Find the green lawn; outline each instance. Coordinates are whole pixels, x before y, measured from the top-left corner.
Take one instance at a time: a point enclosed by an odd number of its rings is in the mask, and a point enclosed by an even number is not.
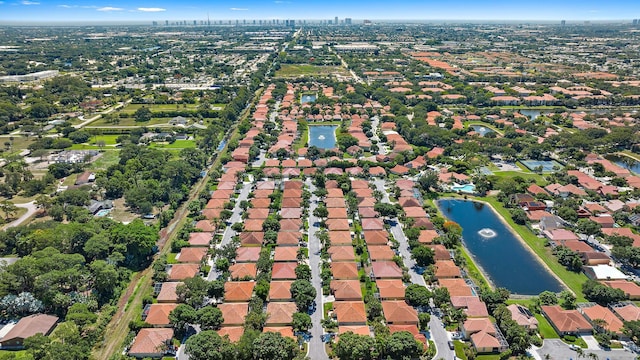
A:
[[[280,69],[276,73],[276,77],[287,77],[310,76],[327,76],[336,73],[346,76],[350,73],[342,67],[338,66],[322,66],[306,64],[283,64]]]
[[[130,104],[120,111],[124,113],[132,114],[140,108],[145,106],[153,112],[166,111],[192,111],[197,109],[198,104]],[[224,106],[223,104],[219,106]]]
[[[464,343],[458,340],[455,340],[454,342],[453,340],[456,357],[463,360],[467,360],[467,357],[465,353],[464,354],[464,350],[466,346]]]
[[[104,169],[118,162],[119,160],[119,154],[120,150],[112,149],[114,150],[108,149],[101,153],[103,154],[95,161],[89,165],[89,169],[93,170]]]
[[[176,256],[178,255],[175,253],[168,253],[167,256],[167,263],[169,264],[173,264],[177,263]]]
[[[463,246],[459,246],[461,252],[466,260],[467,266],[466,264],[466,269],[467,273],[474,281],[478,286],[482,288],[483,286],[490,287],[488,282],[484,275],[479,269],[467,251]]]
[[[486,197],[478,199],[488,203],[492,206],[527,244],[537,255],[575,294],[578,302],[582,302],[586,301],[581,291],[582,285],[588,278],[582,273],[577,273],[569,271],[563,266],[557,262],[556,258],[551,253],[549,248],[544,246],[544,240],[537,237],[525,226],[515,224],[511,218],[509,213],[495,197]]]
[[[0,350],[0,359],[4,359],[5,357],[10,358],[7,356],[14,355],[9,359],[22,360],[29,360],[33,359],[33,356],[29,354],[26,350],[14,351],[4,350]]]
[[[500,178],[512,178],[518,176],[526,180],[534,179],[538,185],[543,186],[547,184],[547,182],[544,175],[531,173],[532,172],[509,171],[495,171],[490,168],[494,173],[494,175]]]
[[[162,149],[174,149],[195,148],[196,144],[195,140],[177,140],[173,143],[152,143],[148,146],[151,148]]]
[[[560,337],[557,333],[544,316],[540,314],[535,314],[535,316],[538,321],[538,328],[541,335],[544,339],[556,339]]]
[[[105,119],[101,117],[90,124],[89,127],[109,127],[130,126],[137,126],[141,127],[145,126],[158,125],[168,124],[171,118],[152,118],[151,120],[143,122],[135,121],[134,117],[121,118],[117,117],[118,121],[117,123],[108,123]]]
[[[478,360],[498,360],[500,359],[500,355],[498,354],[479,354],[481,355],[477,355],[475,359]]]

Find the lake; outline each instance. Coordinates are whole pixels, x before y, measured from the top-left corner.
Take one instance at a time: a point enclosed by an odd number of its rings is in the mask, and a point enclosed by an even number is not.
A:
[[[305,104],[306,103],[315,102],[317,98],[318,97],[314,94],[305,94],[301,96],[301,100],[300,101],[301,105]]]
[[[482,137],[483,137],[488,133],[494,132],[493,131],[493,130],[485,126],[481,125],[471,125],[471,128]]]
[[[614,155],[609,155],[605,156],[606,159],[625,169],[627,169],[636,174],[640,174],[640,162],[636,161],[634,161],[632,166],[630,167],[622,161],[623,157],[622,156]]]
[[[309,131],[309,146],[315,146],[322,149],[332,149],[336,147],[336,137],[335,133],[338,126],[336,125],[308,125]]]
[[[521,114],[526,116],[530,118],[531,120],[535,120],[539,115],[540,117],[541,110],[523,109],[518,109],[517,111]]]
[[[563,290],[563,286],[544,266],[529,249],[525,248],[525,244],[518,240],[508,227],[488,205],[478,202],[455,199],[445,199],[437,201],[438,207],[447,218],[459,224],[463,230],[463,243],[477,264],[481,267],[485,274],[495,286],[507,288],[512,294],[527,295],[536,295],[546,290],[554,292],[559,292]]]

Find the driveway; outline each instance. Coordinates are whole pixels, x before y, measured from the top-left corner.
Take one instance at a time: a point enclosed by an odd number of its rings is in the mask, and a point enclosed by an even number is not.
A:
[[[32,202],[20,204],[15,204],[16,207],[22,208],[26,208],[27,212],[12,222],[5,225],[4,225],[2,229],[4,230],[9,228],[18,226],[22,224],[33,215],[37,212],[37,206],[33,200]]]
[[[632,360],[636,358],[636,354],[622,349],[608,350],[593,350],[583,349],[583,354],[579,357],[577,352],[569,348],[569,346],[559,339],[548,339],[544,341],[543,347],[535,351],[539,354],[542,359],[557,360],[578,360],[578,358],[583,359],[589,359],[589,353],[595,354],[599,360]]]
[[[308,241],[309,263],[312,275],[311,282],[316,290],[316,309],[311,315],[312,322],[311,337],[308,347],[308,352],[307,356],[314,360],[329,360],[327,355],[324,343],[322,341],[322,335],[325,333],[321,323],[323,317],[322,286],[322,281],[320,275],[321,262],[320,255],[321,245],[319,240],[315,235],[319,228],[319,219],[313,215],[313,211],[317,208],[317,201],[320,199],[313,193],[316,189],[309,177],[304,181],[308,189],[312,194],[310,202],[308,221]]]

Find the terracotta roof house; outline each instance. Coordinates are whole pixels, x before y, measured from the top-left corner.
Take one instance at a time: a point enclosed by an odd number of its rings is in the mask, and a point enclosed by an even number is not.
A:
[[[563,229],[554,229],[550,230],[547,230],[542,233],[551,241],[558,241],[575,240],[579,240],[578,236],[569,230]]]
[[[335,262],[330,264],[333,277],[333,279],[342,280],[355,279],[359,279],[358,270],[357,265],[352,262]]]
[[[348,231],[330,231],[329,234],[329,239],[332,246],[341,245],[351,245],[352,243],[351,233]]]
[[[225,326],[218,330],[217,331],[218,335],[222,337],[227,336],[231,342],[235,343],[239,341],[244,333],[244,327],[242,326]]]
[[[401,300],[405,298],[405,287],[401,279],[379,279],[375,281],[379,292],[381,300]]]
[[[264,232],[242,232],[239,236],[240,242],[242,247],[261,247],[264,239]]]
[[[483,331],[490,334],[496,334],[496,329],[494,325],[488,317],[486,318],[470,318],[465,321],[462,326],[462,332],[465,339],[470,339],[471,335],[478,332]]]
[[[259,219],[263,220],[267,218],[270,212],[269,208],[249,208],[247,211],[248,219]]]
[[[368,174],[374,177],[387,175],[386,174],[386,172],[384,168],[379,166],[374,166],[376,167],[370,167],[368,172],[370,173]]]
[[[589,334],[592,332],[593,328],[589,322],[576,310],[564,310],[559,306],[556,305],[552,306],[541,306],[542,313],[547,318],[558,334],[562,335],[569,334]]]
[[[478,353],[499,353],[506,350],[507,346],[500,343],[492,334],[482,331],[472,334],[470,339],[472,344]]]
[[[370,230],[383,230],[384,228],[383,220],[379,218],[367,218],[361,220],[362,225],[362,229],[365,231]]]
[[[244,280],[248,278],[255,279],[257,275],[257,265],[254,263],[237,263],[229,266],[230,275],[231,279],[236,280]]]
[[[365,218],[370,218],[379,217],[379,212],[375,211],[373,207],[359,207],[358,210],[359,217],[362,219]]]
[[[441,244],[436,244],[438,245],[429,245],[434,251],[434,260],[449,260],[451,259],[451,255],[449,251],[450,250],[447,250],[445,246]]]
[[[176,292],[177,286],[184,283],[180,282],[163,282],[157,297],[157,303],[174,303],[178,302],[178,296]]]
[[[454,278],[461,278],[462,276],[460,269],[452,260],[439,260],[435,262],[436,271],[435,272],[435,279]]]
[[[488,310],[485,303],[481,301],[478,297],[474,296],[451,296],[451,302],[455,309],[463,309],[468,318],[483,317],[488,317],[489,315]]]
[[[330,286],[331,292],[334,296],[337,301],[357,301],[362,300],[362,293],[359,280],[332,280]]]
[[[359,201],[360,200],[367,198],[373,198],[373,190],[369,188],[364,188],[362,189],[356,189],[352,190],[356,195],[356,197]],[[373,205],[369,205],[369,206],[373,207]]]
[[[343,198],[326,198],[324,202],[327,208],[345,208],[346,206],[345,199]]]
[[[369,188],[369,182],[365,180],[352,180],[351,185],[352,189],[365,189]]]
[[[248,232],[260,232],[263,230],[262,225],[264,223],[264,219],[248,219],[244,221],[244,230]]]
[[[176,308],[178,304],[150,304],[146,316],[143,320],[147,323],[155,327],[166,327],[170,326],[169,317],[170,312]]]
[[[277,237],[276,244],[280,247],[298,247],[300,242],[302,238],[302,234],[300,232],[288,231],[279,231]]]
[[[385,319],[387,324],[400,325],[418,325],[418,317],[417,312],[414,308],[410,306],[404,301],[389,301],[383,301],[381,302]]]
[[[377,261],[372,263],[371,268],[372,266],[373,276],[377,279],[383,279],[402,278],[402,274],[403,274],[402,270],[395,262],[391,261]]]
[[[524,327],[528,329],[534,329],[534,330],[538,328],[538,321],[535,317],[527,308],[517,304],[512,304],[506,307],[511,313],[512,319],[519,325]]]
[[[299,231],[302,227],[302,220],[300,219],[282,219],[280,222],[280,231]]]
[[[25,339],[37,334],[49,335],[55,327],[59,319],[58,317],[44,314],[33,314],[20,319],[15,326],[8,331],[0,340],[0,344],[3,349],[20,349],[24,348],[24,341]]]
[[[269,297],[269,301],[291,301],[292,297],[290,290],[293,281],[272,281],[270,284]]]
[[[224,296],[225,302],[244,302],[249,301],[252,295],[255,285],[255,281],[230,281],[226,282],[224,286],[225,292]]]
[[[273,264],[272,271],[272,279],[277,280],[296,280],[295,268],[298,266],[297,262],[279,262]]]
[[[139,358],[161,358],[167,354],[172,354],[172,352],[166,351],[174,345],[170,342],[174,335],[173,329],[153,328],[143,328],[137,334],[131,347],[128,352],[128,356]]]
[[[176,256],[176,260],[181,263],[200,263],[207,255],[209,249],[202,247],[183,247],[178,255]]]
[[[239,247],[236,251],[236,256],[235,261],[239,263],[244,262],[256,262],[258,261],[261,249],[258,247]],[[254,233],[248,233],[251,234],[256,234]]]
[[[388,232],[385,230],[366,230],[361,234],[363,234],[365,241],[367,245],[387,245],[388,241],[389,241],[388,236]]]
[[[191,247],[192,246],[198,246],[207,247],[211,244],[210,243],[213,238],[213,234],[208,232],[197,232],[193,233],[190,233],[188,241]]]
[[[329,207],[331,208],[327,208],[328,212],[328,214],[327,218],[330,219],[347,219],[348,217],[346,208],[342,207],[343,208],[337,207]]]
[[[301,203],[301,199],[299,198],[283,198],[282,201],[281,206],[283,209],[286,208],[293,208],[300,207]]]
[[[603,281],[603,284],[612,288],[621,289],[624,293],[628,295],[630,300],[636,300],[640,299],[640,287],[636,283],[632,281],[620,280],[615,280],[611,281]]]
[[[300,248],[296,246],[278,246],[275,250],[274,257],[274,261],[279,262],[293,262],[297,261],[297,253]]]
[[[273,192],[273,190],[271,189],[258,189],[253,192],[254,198],[255,199],[268,198]]]
[[[267,198],[255,198],[251,200],[251,205],[252,205],[254,209],[261,209],[268,208],[271,204],[271,199]]]
[[[327,228],[331,231],[345,231],[350,229],[349,223],[347,219],[327,219],[326,222]]]
[[[249,303],[224,303],[217,306],[221,310],[224,319],[223,326],[243,325],[245,317],[248,313],[249,307]]]
[[[434,240],[435,239],[440,236],[436,230],[420,230],[420,233],[418,238],[418,242],[424,244],[432,244]]]
[[[417,218],[425,218],[427,217],[427,213],[425,211],[422,207],[404,207],[403,210],[405,211],[405,215],[406,217]]]
[[[581,308],[582,312],[592,325],[597,328],[597,325],[593,322],[597,319],[600,319],[604,321],[606,325],[603,325],[605,329],[617,334],[622,334],[623,322],[608,308],[607,308],[597,304],[591,307],[585,307]]]
[[[338,334],[345,334],[343,333],[351,332],[358,335],[371,336],[371,331],[369,327],[370,326],[362,325],[353,325],[351,326],[339,326],[338,329]]]
[[[369,258],[373,261],[390,261],[394,259],[395,254],[393,250],[389,246],[385,245],[371,245],[367,247],[369,254]]]
[[[206,220],[201,220],[196,223],[195,227],[203,232],[211,232],[215,231],[215,228],[211,222],[212,221]]]
[[[200,270],[200,264],[173,264],[168,272],[168,280],[171,281],[180,280],[184,280],[188,278],[191,278],[198,274]]]
[[[618,316],[618,317],[624,321],[640,321],[640,309],[634,304],[629,304],[622,306],[618,307],[614,307],[613,310]]]
[[[353,246],[331,246],[328,251],[332,262],[347,261],[355,262],[355,255]]]
[[[294,208],[282,208],[280,212],[280,216],[284,219],[300,219],[302,216],[302,210],[299,206]]]
[[[333,303],[333,311],[337,319],[339,325],[365,325],[367,320],[365,305],[363,301],[337,301]]]
[[[267,305],[267,311],[268,316],[265,324],[271,326],[283,326],[290,325],[292,321],[292,317],[295,312],[297,312],[297,307],[295,302],[269,302]]]
[[[467,284],[464,279],[441,279],[438,281],[441,287],[447,288],[451,297],[456,296],[472,296],[473,294],[470,287]]]
[[[294,336],[293,328],[290,326],[267,326],[263,327],[263,333],[269,332],[278,333],[283,337],[287,337],[292,339],[295,340],[297,339],[295,335]]]
[[[329,188],[331,189],[327,189],[327,193],[326,198],[330,198],[335,197],[340,198],[344,198],[344,194],[342,190],[337,188]]]

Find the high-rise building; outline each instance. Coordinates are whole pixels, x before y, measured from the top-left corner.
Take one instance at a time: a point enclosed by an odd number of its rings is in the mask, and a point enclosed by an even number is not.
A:
[[[334,24],[337,25],[339,24],[339,20],[337,16],[334,18]]]
[[[344,19],[345,25],[351,25],[352,23],[352,19],[350,18],[346,18]]]
[[[165,26],[168,26],[169,25],[169,21],[167,20],[165,20]]]
[[[564,20],[561,21],[561,26],[565,26],[566,25],[566,21]]]
[[[638,19],[633,19],[632,23],[633,25],[637,25],[638,23]]]

